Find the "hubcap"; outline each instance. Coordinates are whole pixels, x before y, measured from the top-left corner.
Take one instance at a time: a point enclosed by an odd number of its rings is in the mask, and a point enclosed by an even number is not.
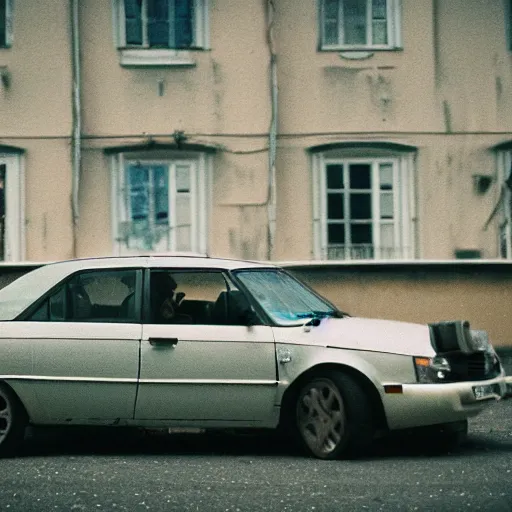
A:
[[[300,434],[314,455],[321,457],[326,457],[336,449],[345,434],[345,414],[342,397],[334,383],[326,379],[312,381],[301,393],[297,406],[297,418]]]
[[[5,396],[0,389],[0,444],[3,442],[8,432],[11,425],[12,418],[10,405],[6,396]]]

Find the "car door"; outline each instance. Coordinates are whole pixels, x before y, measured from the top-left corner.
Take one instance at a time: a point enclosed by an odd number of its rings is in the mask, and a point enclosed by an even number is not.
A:
[[[242,425],[274,426],[278,411],[275,404],[277,389],[275,347],[271,326],[263,325],[246,326],[232,298],[234,293],[240,293],[221,271],[152,269],[149,278],[147,321],[143,324],[140,377],[135,415],[137,419],[156,418],[178,422],[218,425],[231,422]],[[163,282],[174,288],[175,316],[163,318],[161,307]]]
[[[138,374],[140,340],[142,331],[140,320],[140,296],[142,271],[133,269],[107,270],[103,269],[78,273],[60,285],[35,305],[22,321],[12,323],[11,327],[16,328],[16,344],[24,344],[31,354],[32,368],[29,376],[24,376],[26,386],[30,386],[38,407],[32,407],[36,415],[31,421],[42,423],[105,423],[133,418]]]

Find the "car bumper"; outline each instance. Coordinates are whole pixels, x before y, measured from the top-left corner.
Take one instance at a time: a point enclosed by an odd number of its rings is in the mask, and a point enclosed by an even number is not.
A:
[[[512,376],[507,376],[505,377],[506,385],[506,393],[505,397],[508,398],[512,398]]]
[[[464,420],[481,412],[489,403],[494,402],[505,396],[507,392],[507,383],[504,375],[490,380],[436,384],[403,384],[403,393],[385,394],[383,399],[388,425],[391,430],[453,422]]]

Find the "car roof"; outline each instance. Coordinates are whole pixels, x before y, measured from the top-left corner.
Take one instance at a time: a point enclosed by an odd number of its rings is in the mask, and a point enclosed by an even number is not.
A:
[[[199,256],[180,256],[158,255],[150,255],[147,256],[96,257],[76,259],[50,263],[48,265],[65,267],[67,271],[74,271],[85,270],[91,268],[130,268],[134,267],[177,268],[233,270],[242,269],[273,268],[277,268],[274,264],[232,259],[214,258]]]

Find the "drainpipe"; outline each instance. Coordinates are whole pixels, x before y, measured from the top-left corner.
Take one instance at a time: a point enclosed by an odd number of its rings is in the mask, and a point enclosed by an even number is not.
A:
[[[276,219],[276,161],[277,139],[278,103],[277,69],[275,45],[273,32],[275,11],[274,0],[266,0],[267,26],[267,44],[269,49],[270,61],[270,83],[271,105],[271,118],[269,130],[269,160],[268,193],[267,209],[268,221],[268,251],[267,256],[270,261],[274,254]]]
[[[71,24],[72,71],[72,152],[72,190],[71,201],[72,215],[73,257],[77,257],[77,234],[79,215],[78,200],[81,160],[81,107],[80,98],[81,94],[80,85],[80,50],[79,17],[78,10],[79,4],[79,0],[70,0]]]

